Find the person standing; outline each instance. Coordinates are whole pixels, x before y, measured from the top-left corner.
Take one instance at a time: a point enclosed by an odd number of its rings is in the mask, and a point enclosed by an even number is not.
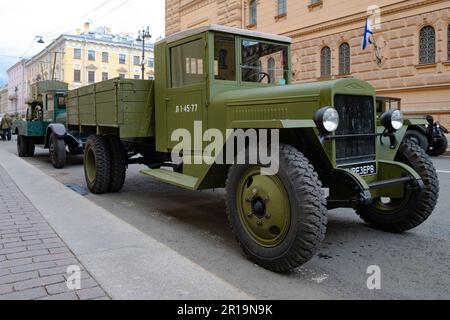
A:
[[[2,131],[2,140],[6,142],[6,138],[9,141],[11,141],[11,136],[12,118],[8,115],[10,114],[5,114],[5,115],[2,119],[0,124],[0,128]]]

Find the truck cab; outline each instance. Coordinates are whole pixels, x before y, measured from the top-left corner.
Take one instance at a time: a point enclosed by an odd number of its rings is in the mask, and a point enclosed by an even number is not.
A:
[[[70,151],[76,153],[80,153],[82,146],[81,141],[66,130],[66,121],[67,117],[66,108],[66,98],[68,90],[68,84],[60,81],[49,80],[35,83],[31,86],[31,90],[25,120],[18,120],[13,123],[13,133],[18,135],[17,144],[17,148],[19,156],[24,157],[30,157],[34,156],[35,150],[35,146],[38,145],[45,149],[49,149],[50,153],[50,157],[55,168],[63,168],[66,160],[66,144]]]

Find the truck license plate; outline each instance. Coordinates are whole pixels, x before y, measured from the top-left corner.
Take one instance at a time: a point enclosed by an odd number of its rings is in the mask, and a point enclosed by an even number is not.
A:
[[[348,166],[344,166],[341,168],[346,169],[347,169],[361,176],[366,176],[373,175],[377,174],[377,167],[376,162],[368,162],[370,163],[357,164]]]

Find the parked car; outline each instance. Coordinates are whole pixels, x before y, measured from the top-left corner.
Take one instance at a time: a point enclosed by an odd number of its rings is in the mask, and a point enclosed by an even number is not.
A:
[[[404,139],[408,139],[413,141],[417,144],[430,156],[440,156],[446,152],[448,145],[448,141],[445,134],[448,134],[448,130],[438,122],[435,122],[433,117],[429,115],[420,118],[426,120],[428,124],[413,125],[409,126],[407,131],[406,131]],[[392,97],[377,97],[377,112],[379,115],[388,110],[396,109],[401,110],[401,99]]]

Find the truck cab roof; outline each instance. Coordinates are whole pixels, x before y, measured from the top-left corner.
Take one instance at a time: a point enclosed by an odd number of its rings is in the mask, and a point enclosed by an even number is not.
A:
[[[180,32],[165,38],[155,44],[166,43],[170,43],[175,42],[182,39],[199,34],[210,31],[230,34],[267,40],[270,40],[278,42],[282,42],[288,44],[292,44],[292,39],[288,37],[255,31],[252,30],[242,29],[226,26],[214,24],[209,25],[201,27]]]

